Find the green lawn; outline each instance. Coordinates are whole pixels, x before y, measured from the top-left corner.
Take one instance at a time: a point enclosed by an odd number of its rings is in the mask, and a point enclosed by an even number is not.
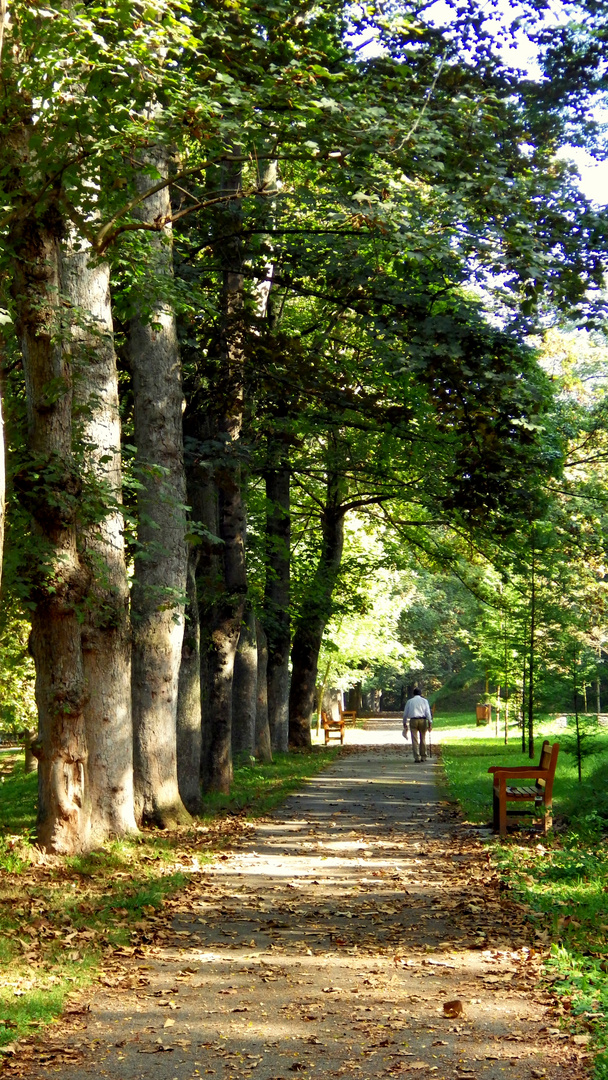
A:
[[[203,797],[202,819],[213,818],[222,813],[241,812],[248,818],[258,817],[273,809],[292,791],[300,787],[304,780],[316,774],[333,761],[339,751],[338,747],[315,746],[310,753],[275,753],[273,763],[261,764],[252,760],[236,766],[230,795],[208,794]]]
[[[564,1024],[568,1030],[591,1034],[596,1049],[595,1076],[599,1080],[608,1080],[608,730],[597,738],[594,755],[585,760],[581,784],[573,756],[560,750],[554,790],[554,831],[545,838],[524,827],[504,840],[491,839],[492,854],[507,887],[516,898],[527,905],[542,942],[551,948],[546,970],[565,1003]],[[492,784],[487,769],[491,765],[530,763],[521,751],[521,733],[513,728],[508,746],[487,727],[477,729],[468,713],[438,717],[434,730],[435,741],[440,742],[449,792],[460,804],[466,819],[477,824],[491,821]],[[543,737],[558,742],[564,731],[549,718],[542,718],[535,743],[535,758],[537,762]]]
[[[0,834],[16,834],[29,833],[35,827],[37,796],[37,773],[24,775],[23,752],[10,750],[0,753]]]

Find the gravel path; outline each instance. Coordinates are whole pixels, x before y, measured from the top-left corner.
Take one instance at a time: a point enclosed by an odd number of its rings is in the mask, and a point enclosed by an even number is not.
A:
[[[496,1080],[582,1076],[588,1057],[558,1030],[551,996],[536,989],[540,955],[534,949],[520,908],[503,898],[483,847],[437,790],[438,760],[415,765],[394,720],[347,736],[354,745],[334,765],[287,800],[274,816],[258,823],[237,847],[197,874],[159,931],[157,919],[154,943],[126,961],[114,986],[96,987],[66,1021],[21,1075],[86,1080],[94,1075],[117,1080],[186,1080],[209,1076],[229,1080],[349,1077],[361,1080],[402,1076]]]

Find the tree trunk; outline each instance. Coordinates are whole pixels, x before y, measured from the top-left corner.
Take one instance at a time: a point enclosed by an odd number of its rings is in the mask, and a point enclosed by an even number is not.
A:
[[[234,758],[243,758],[247,759],[253,755],[255,748],[256,711],[257,707],[257,645],[255,628],[256,624],[255,615],[252,606],[248,604],[245,610],[235,660],[232,697],[232,753]]]
[[[258,760],[264,763],[270,763],[272,759],[272,753],[268,711],[268,693],[267,670],[268,653],[266,636],[262,624],[256,619],[257,661],[257,691],[255,737],[255,755]]]
[[[133,801],[133,754],[131,700],[130,629],[128,615],[129,596],[124,547],[124,525],[121,507],[122,488],[118,383],[110,297],[109,265],[91,261],[89,250],[77,250],[70,238],[63,246],[61,262],[63,294],[70,306],[71,318],[70,335],[65,347],[71,350],[74,385],[74,431],[76,443],[83,451],[81,505],[77,535],[80,560],[87,582],[87,594],[82,613],[82,659],[86,693],[84,711],[89,773],[89,797],[91,805],[91,841],[97,844],[112,836],[136,831]]]
[[[200,782],[202,729],[201,724],[200,641],[200,627],[196,580],[196,571],[199,553],[195,547],[190,554],[188,563],[187,596],[185,615],[185,623],[179,679],[177,719],[177,766],[179,789],[183,803],[191,814],[199,814],[201,809],[201,789]]]
[[[575,646],[572,674],[573,672],[573,691],[575,718],[576,754],[578,778],[580,784],[582,781],[582,747],[580,719],[578,705],[578,683],[577,676],[578,658]]]
[[[134,435],[141,488],[138,497],[138,545],[132,594],[133,648],[132,694],[133,708],[136,818],[165,828],[190,819],[180,797],[177,774],[177,699],[183,635],[187,564],[185,504],[186,494],[183,454],[181,368],[174,313],[162,294],[170,289],[172,278],[171,230],[169,226],[149,240],[151,271],[158,293],[150,300],[140,292],[136,299],[137,311],[129,326],[129,348],[134,394]],[[154,221],[171,213],[167,188],[144,200],[138,212],[142,220]],[[154,182],[153,168],[165,176],[167,167],[164,151],[148,153],[149,172],[143,172],[137,183],[141,192]]]
[[[362,686],[361,682],[357,682],[354,687],[351,687],[348,692],[348,700],[347,709],[354,710],[358,713],[360,713],[362,708]]]
[[[219,552],[221,591],[213,610],[210,648],[208,654],[208,704],[212,725],[209,753],[209,788],[228,794],[232,777],[232,684],[236,651],[241,628],[247,590],[245,551],[246,528],[241,486],[241,438],[244,402],[244,358],[245,312],[242,244],[240,238],[240,211],[224,214],[228,240],[223,242],[221,255],[223,267],[222,300],[222,315],[218,356],[218,374],[213,403],[215,440],[222,446],[214,471],[218,500],[218,536],[222,543]],[[228,163],[224,170],[223,189],[229,194],[239,190],[241,185],[240,164]]]
[[[508,647],[508,621],[507,616],[505,613],[504,630],[504,670],[505,692],[505,711],[504,734],[504,744],[508,745],[509,723],[509,678]]]
[[[218,485],[219,534],[224,543],[219,555],[222,571],[223,592],[214,608],[207,664],[208,691],[207,695],[208,709],[212,724],[209,752],[209,788],[228,795],[232,776],[232,687],[235,659],[246,596],[245,547],[245,517],[241,497],[240,478],[230,478],[230,469],[224,469]]]
[[[85,732],[85,680],[82,661],[80,611],[86,584],[76,545],[76,513],[81,483],[72,455],[72,374],[68,357],[61,346],[58,315],[60,274],[59,241],[62,226],[57,209],[50,205],[44,218],[25,214],[13,227],[10,239],[14,255],[12,290],[16,333],[21,347],[26,385],[30,465],[17,480],[31,513],[40,558],[31,568],[33,601],[31,645],[36,669],[36,694],[39,722],[38,758],[39,772],[38,839],[45,851],[70,854],[88,849],[90,832],[90,806],[87,773],[88,765]]]
[[[526,753],[526,688],[527,666],[527,658],[526,654],[527,646],[527,622],[524,620],[523,637],[523,658],[522,681],[522,694],[521,713],[522,735],[522,754]]]
[[[188,485],[188,499],[191,509],[193,528],[203,528],[196,567],[196,590],[199,625],[199,692],[201,717],[200,782],[205,790],[210,785],[210,753],[213,719],[209,706],[209,662],[211,646],[211,625],[213,621],[213,607],[217,595],[220,572],[219,561],[219,544],[214,542],[218,532],[217,492],[213,481],[211,467],[193,453],[187,465]],[[193,444],[204,445],[210,434],[204,428],[196,433],[189,434]]]
[[[2,406],[2,392],[3,386],[2,373],[0,369],[0,593],[1,595],[4,531],[5,505],[5,447],[3,417]],[[2,364],[2,355],[0,352],[0,368]]]
[[[276,467],[267,469],[265,475],[267,508],[266,519],[266,572],[264,606],[264,624],[268,641],[268,714],[273,748],[278,752],[288,750],[289,724],[290,574],[291,523],[290,506],[290,469],[288,453],[285,448],[280,448]]]
[[[24,771],[26,775],[30,774],[37,771],[38,765],[37,757],[34,752],[33,744],[36,737],[36,730],[26,729],[24,743]]]
[[[328,494],[326,506],[322,516],[322,546],[320,559],[313,579],[303,601],[294,636],[292,651],[292,672],[289,703],[289,746],[294,749],[309,748],[311,744],[310,719],[315,706],[315,692],[319,653],[326,624],[331,614],[333,593],[338,575],[342,556],[344,535],[344,510],[340,504],[338,476],[330,475],[328,479]]]
[[[533,525],[532,530],[531,596],[530,613],[530,650],[528,690],[529,694],[528,705],[528,755],[530,759],[534,759],[534,699],[535,683],[536,609],[536,576],[535,553],[535,530]]]

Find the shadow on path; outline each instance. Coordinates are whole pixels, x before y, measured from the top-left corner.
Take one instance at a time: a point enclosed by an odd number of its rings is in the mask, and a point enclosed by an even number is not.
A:
[[[194,877],[173,920],[167,918],[129,962],[121,988],[94,990],[87,1015],[74,1018],[59,1037],[69,1049],[60,1069],[66,1080],[83,1080],[95,1075],[121,1080],[187,1080],[198,1077],[287,1079],[297,1074],[310,1078],[353,1077],[368,1080],[411,1073],[419,1077],[527,1080],[574,1077],[584,1072],[585,1056],[565,1038],[551,1033],[547,1010],[552,998],[535,989],[539,964],[520,908],[503,899],[486,852],[461,824],[435,785],[440,769],[436,759],[420,766],[395,739],[394,720],[373,746],[358,745],[295,794],[271,817],[258,823],[236,848]],[[49,1076],[59,1070],[49,1067],[33,1066],[26,1075]]]

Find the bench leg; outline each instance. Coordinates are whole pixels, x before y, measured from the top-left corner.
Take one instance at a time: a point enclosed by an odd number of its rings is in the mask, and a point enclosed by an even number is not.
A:
[[[494,787],[493,790],[493,832],[498,833],[500,825],[499,820],[499,800]]]
[[[506,789],[506,783],[504,782],[504,778],[501,778],[498,799],[498,805],[499,833],[501,837],[506,837],[507,833],[507,812]]]

